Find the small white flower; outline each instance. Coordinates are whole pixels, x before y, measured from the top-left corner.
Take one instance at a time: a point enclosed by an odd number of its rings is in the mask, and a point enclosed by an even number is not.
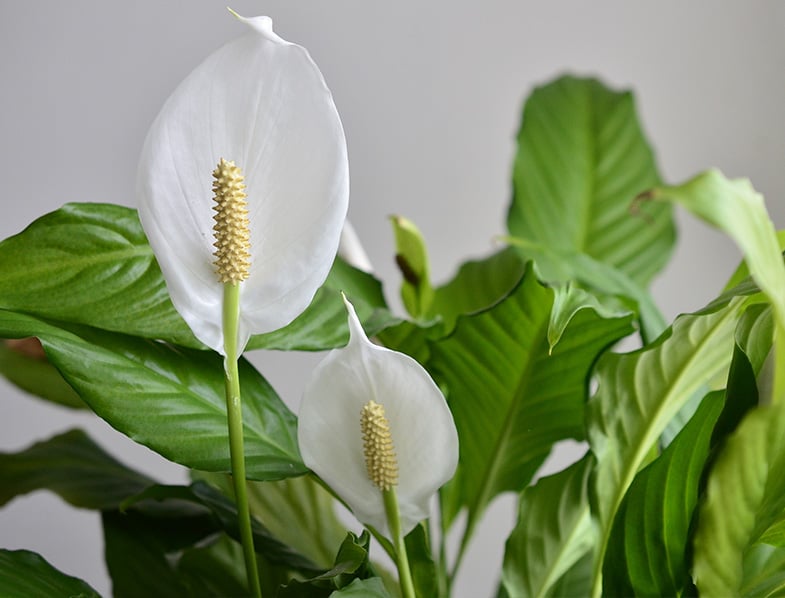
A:
[[[397,464],[397,472],[391,472],[390,480],[397,474],[396,491],[400,510],[402,531],[405,535],[419,522],[428,517],[430,500],[434,493],[454,475],[458,459],[458,438],[452,415],[440,390],[420,364],[408,356],[373,344],[367,338],[351,304],[346,300],[351,338],[346,347],[332,351],[315,370],[304,392],[300,409],[298,439],[304,463],[325,481],[348,505],[360,521],[387,533],[387,526],[382,491],[369,477],[361,425],[362,410],[372,401],[383,408],[387,420],[394,457],[390,461]]]
[[[162,271],[173,303],[200,341],[224,354],[222,323],[222,284],[215,272],[212,173],[221,159],[236,163],[244,176],[250,238],[249,276],[240,284],[240,314],[238,350],[243,350],[250,335],[283,328],[306,308],[326,277],[335,256],[348,204],[349,182],[347,152],[342,126],[330,93],[321,74],[305,49],[282,39],[273,32],[269,17],[240,18],[251,29],[243,36],[223,46],[204,61],[176,88],[153,124],[145,142],[138,170],[139,217]]]

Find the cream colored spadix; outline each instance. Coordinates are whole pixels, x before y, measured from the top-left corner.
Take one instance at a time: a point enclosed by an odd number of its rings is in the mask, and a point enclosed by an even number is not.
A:
[[[336,252],[348,202],[349,183],[346,145],[342,126],[330,93],[319,70],[303,47],[287,42],[273,32],[269,17],[240,18],[248,32],[214,52],[180,84],[165,104],[148,133],[139,164],[137,185],[140,219],[165,278],[172,301],[199,340],[223,354],[222,309],[223,275],[217,277],[215,248],[212,174],[221,157],[233,162],[243,171],[247,208],[247,265],[235,274],[227,274],[231,282],[239,273],[240,311],[238,350],[243,350],[251,334],[264,333],[286,325],[306,308],[326,277]]]
[[[346,347],[332,351],[315,370],[305,389],[301,404],[298,427],[299,446],[305,464],[324,480],[348,505],[360,521],[388,534],[382,491],[394,484],[400,510],[402,531],[405,535],[420,521],[428,517],[430,500],[436,491],[453,476],[458,461],[458,439],[454,422],[443,395],[425,370],[409,356],[375,345],[367,339],[353,307],[346,301],[351,338]],[[369,462],[367,456],[369,443],[379,451]]]

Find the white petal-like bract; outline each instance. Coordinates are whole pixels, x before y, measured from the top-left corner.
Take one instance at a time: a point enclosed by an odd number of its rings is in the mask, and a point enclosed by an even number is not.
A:
[[[251,272],[240,288],[239,350],[244,348],[250,335],[275,330],[289,323],[306,308],[327,275],[335,255],[348,205],[349,183],[347,152],[343,129],[329,89],[306,49],[283,40],[273,32],[269,17],[242,19],[251,30],[213,53],[180,84],[165,104],[148,133],[139,163],[137,190],[141,222],[161,268],[173,303],[200,341],[223,354],[222,311],[222,288],[213,265],[213,214],[212,173],[221,158],[233,161],[242,169],[245,179],[250,227]]]
[[[396,489],[401,515],[402,530],[405,535],[420,521],[428,517],[430,500],[437,490],[454,475],[458,459],[458,437],[451,413],[441,392],[422,366],[409,356],[375,345],[368,340],[352,306],[347,302],[351,338],[346,348],[333,350],[316,368],[304,391],[299,414],[298,439],[304,463],[325,481],[349,506],[360,521],[388,534],[382,494],[367,475],[360,424],[362,407],[371,400],[383,405],[389,424],[398,465],[398,484]]]

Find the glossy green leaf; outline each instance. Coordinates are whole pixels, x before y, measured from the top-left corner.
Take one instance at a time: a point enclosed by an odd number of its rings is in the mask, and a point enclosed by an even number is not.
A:
[[[170,302],[162,276],[142,230],[135,210],[109,204],[66,204],[63,208],[39,218],[22,232],[0,243],[0,271],[4,272],[0,285],[0,308],[22,312],[51,319],[84,324],[103,329],[149,338],[161,338],[188,346],[199,345]]]
[[[588,481],[593,465],[593,459],[590,454],[559,473],[540,479],[537,484],[521,492],[517,525],[507,541],[501,581],[509,598],[538,597],[555,595],[552,590],[554,584],[592,549],[596,538],[590,515],[588,493]]]
[[[596,500],[594,511],[599,523],[600,539],[593,584],[593,595],[598,595],[602,586],[601,573],[613,521],[624,496],[638,471],[650,458],[665,427],[698,390],[714,384],[721,385],[726,379],[734,345],[733,334],[745,300],[738,298],[715,311],[680,316],[668,331],[657,342],[638,351],[626,354],[608,354],[601,359],[596,370],[598,390],[588,403],[587,419],[589,443],[598,463],[594,479]]]
[[[248,594],[246,573],[241,545],[222,534],[215,541],[185,549],[176,564],[175,569],[183,584],[187,587],[189,596],[194,598],[224,596],[243,596]],[[269,576],[259,575],[263,586],[267,586]]]
[[[320,351],[344,346],[348,342],[349,334],[346,317],[346,309],[341,295],[342,291],[353,304],[368,335],[374,335],[388,327],[398,324],[402,321],[387,310],[380,282],[371,275],[350,266],[341,259],[337,258],[327,279],[305,312],[287,326],[277,331],[261,335],[252,336],[248,345],[248,349]]]
[[[157,339],[192,348],[203,348],[171,304],[162,275],[142,230],[135,210],[110,204],[67,204],[61,209],[41,217],[20,233],[0,243],[0,308],[64,322],[90,325],[96,328],[144,338]],[[252,337],[250,348],[324,350],[345,344],[348,334],[343,304],[339,291],[344,290],[354,304],[366,328],[371,334],[398,321],[386,311],[379,283],[372,277],[337,260],[328,279],[307,310],[283,331]]]
[[[610,596],[680,596],[691,585],[688,569],[689,532],[694,510],[698,501],[699,484],[710,449],[713,430],[724,404],[723,392],[719,391],[706,396],[695,414],[663,453],[636,476],[619,508],[612,529],[603,569],[603,594]]]
[[[632,298],[640,304],[645,333],[651,338],[657,337],[660,317],[644,288],[667,261],[675,239],[671,210],[664,205],[646,206],[642,211],[632,202],[638,194],[658,184],[660,179],[652,152],[639,125],[632,93],[612,91],[596,80],[564,76],[535,90],[525,104],[513,176],[514,195],[507,222],[510,235],[520,241],[517,245],[524,256],[536,259],[539,274],[548,282],[580,282],[595,291]]]
[[[448,391],[448,400],[455,419],[460,441],[460,459],[458,475],[462,504],[469,507],[469,529],[493,497],[503,491],[523,489],[554,443],[565,438],[582,438],[584,433],[584,407],[589,373],[596,358],[607,346],[630,332],[631,317],[604,320],[591,308],[576,312],[558,344],[549,355],[548,333],[554,292],[540,284],[529,269],[517,288],[505,299],[486,311],[460,318],[452,335],[431,345],[432,356],[429,367]]]
[[[97,414],[126,435],[171,460],[193,468],[211,471],[230,471],[230,466],[225,404],[224,372],[222,358],[210,352],[180,349],[164,344],[83,327],[71,331],[29,316],[0,310],[0,335],[40,337],[49,358],[70,384]],[[296,419],[260,374],[243,359],[240,365],[247,475],[252,479],[278,479],[303,474],[306,470],[300,459],[296,438]]]
[[[38,554],[24,550],[13,551],[0,549],[0,595],[10,598],[23,598],[39,596],[67,596],[73,598],[99,598],[99,594],[83,581],[65,574],[56,569]]]
[[[693,576],[701,595],[714,596],[737,595],[746,584],[743,565],[745,556],[772,527],[779,526],[785,518],[785,401],[775,405],[763,406],[750,411],[733,434],[729,436],[708,477],[705,500],[701,506],[695,538]]]
[[[57,369],[48,362],[45,357],[32,356],[9,346],[5,343],[0,342],[0,373],[16,386],[28,393],[62,406],[74,409],[86,409],[87,406],[61,376]],[[37,342],[34,338],[28,341]]]
[[[64,500],[76,507],[99,510],[116,508],[123,500],[141,491],[154,481],[126,467],[105,452],[80,430],[71,430],[17,453],[0,453],[0,505],[4,505],[17,496],[45,488],[56,493]]]

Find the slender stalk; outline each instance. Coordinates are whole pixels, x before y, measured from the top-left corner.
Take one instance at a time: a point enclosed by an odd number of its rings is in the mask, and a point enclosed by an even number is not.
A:
[[[405,543],[401,528],[399,508],[395,488],[390,489],[382,492],[387,520],[394,543],[396,553],[395,558],[399,576],[399,583],[403,598],[416,598],[415,592],[406,550]]]
[[[249,588],[253,596],[261,598],[261,588],[258,573],[252,533],[250,512],[247,494],[243,434],[242,409],[239,379],[237,342],[239,319],[239,284],[225,283],[223,302],[223,323],[225,358],[226,397],[232,478],[238,513],[238,522]]]

